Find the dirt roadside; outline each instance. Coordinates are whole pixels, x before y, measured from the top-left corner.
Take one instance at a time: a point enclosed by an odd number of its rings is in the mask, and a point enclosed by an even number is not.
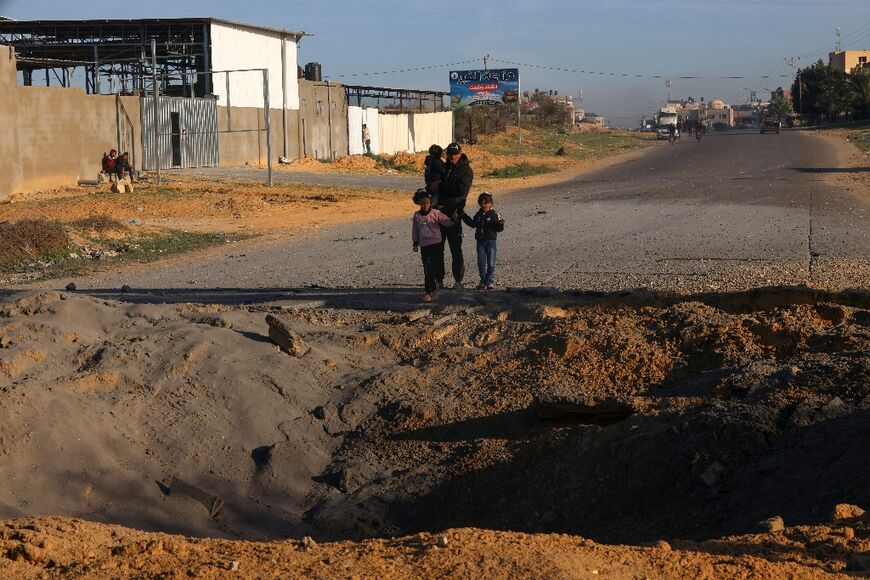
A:
[[[0,203],[0,220],[14,221],[27,218],[41,218],[66,222],[99,215],[141,227],[167,227],[197,231],[219,231],[290,236],[313,229],[341,223],[399,217],[413,213],[412,192],[385,187],[376,189],[279,183],[270,188],[261,182],[174,176],[159,186],[151,180],[141,183],[132,194],[109,194],[104,189],[88,186],[15,196],[5,203]],[[591,171],[636,159],[644,153],[644,149],[634,149],[605,158],[591,159],[558,158],[544,159],[534,156],[505,157],[490,154],[474,146],[466,146],[473,168],[480,175],[490,170],[516,163],[549,163],[557,171],[527,177],[503,179],[476,177],[471,196],[488,189],[497,195],[512,195],[529,188],[566,181]],[[335,171],[334,165],[308,160],[301,167],[324,172]],[[370,164],[356,165],[346,161],[342,168],[347,172],[368,172]],[[422,166],[423,154],[409,156],[410,164]],[[341,159],[359,159],[374,163],[370,158],[356,156]]]

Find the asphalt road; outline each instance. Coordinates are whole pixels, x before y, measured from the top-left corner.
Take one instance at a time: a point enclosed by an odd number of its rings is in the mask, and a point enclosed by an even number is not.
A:
[[[827,184],[824,173],[841,171],[829,141],[803,132],[787,131],[775,136],[739,131],[708,135],[700,143],[686,139],[672,146],[662,142],[635,160],[590,173],[570,182],[504,195],[495,190],[496,206],[508,223],[498,242],[498,286],[553,286],[558,288],[608,291],[641,288],[683,292],[733,290],[772,285],[809,285],[828,288],[864,287],[870,271],[870,228],[867,223],[869,203],[848,189]],[[389,296],[404,288],[410,296],[423,281],[418,254],[411,253],[410,218],[414,208],[409,202],[407,219],[333,226],[292,241],[273,244],[235,244],[224,253],[128,271],[105,273],[78,282],[80,288],[116,288],[125,283],[141,289],[271,289],[306,288],[315,285],[328,289],[383,289]],[[467,227],[464,247],[469,283],[477,284],[473,231]],[[476,208],[474,187],[469,206]]]

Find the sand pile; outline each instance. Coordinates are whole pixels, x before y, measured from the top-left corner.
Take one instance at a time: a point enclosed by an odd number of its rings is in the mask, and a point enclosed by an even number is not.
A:
[[[336,159],[334,163],[335,169],[355,173],[380,173],[378,166],[377,160],[369,156],[357,155],[350,155]]]
[[[0,517],[63,515],[153,530],[232,538],[314,537],[319,541],[391,536],[456,528],[485,528],[540,533],[568,533],[614,543],[692,542],[760,531],[768,517],[782,517],[786,527],[828,525],[835,504],[870,505],[870,432],[866,428],[870,405],[870,299],[864,295],[777,291],[671,299],[645,295],[581,297],[551,293],[461,294],[427,310],[397,311],[285,307],[278,303],[238,306],[114,302],[70,293],[35,293],[6,298],[0,305]],[[300,348],[287,355],[270,342],[266,314],[277,316]],[[868,539],[860,527],[856,540],[825,560],[830,570],[842,570]]]

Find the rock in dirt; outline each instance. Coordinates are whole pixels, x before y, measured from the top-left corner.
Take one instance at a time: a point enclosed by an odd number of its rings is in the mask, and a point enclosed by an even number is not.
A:
[[[266,321],[269,327],[269,338],[285,352],[296,357],[301,357],[307,354],[311,349],[298,334],[289,327],[286,322],[269,313],[266,317]]]
[[[701,474],[700,479],[706,485],[711,488],[716,486],[727,473],[727,469],[718,462],[714,462]]]
[[[0,337],[0,348],[6,348],[10,345],[11,341],[11,340],[8,336],[4,335]]]
[[[835,505],[831,516],[831,520],[836,523],[837,522],[853,520],[863,517],[865,513],[865,510],[857,506],[850,504],[843,503]]]
[[[309,549],[317,546],[317,544],[315,540],[310,536],[305,536],[302,540],[302,545],[305,549]]]
[[[406,313],[400,317],[400,323],[405,324],[411,323],[426,317],[431,314],[431,310],[427,309],[419,309]]]
[[[771,533],[775,533],[784,531],[785,527],[782,517],[778,516],[775,516],[762,521],[763,522],[758,523],[762,530]]]
[[[75,291],[77,288],[76,284],[72,282],[71,282],[66,285],[65,289],[69,291]]]
[[[437,546],[440,548],[446,548],[448,545],[448,541],[446,536],[440,536],[437,541]]]
[[[195,500],[204,506],[208,510],[210,518],[215,518],[223,508],[224,502],[220,497],[211,494],[176,477],[172,479],[171,483],[168,487],[170,495],[183,495]]]
[[[659,540],[659,541],[655,543],[654,547],[659,550],[667,552],[673,551],[671,545],[667,542],[663,540]]]
[[[131,289],[131,287],[129,285],[125,284],[123,285],[122,285],[120,290],[121,290],[122,293],[126,293],[130,291]]]
[[[846,526],[844,526],[843,531],[843,536],[846,540],[850,540],[854,538],[855,536],[855,532],[853,528]]]

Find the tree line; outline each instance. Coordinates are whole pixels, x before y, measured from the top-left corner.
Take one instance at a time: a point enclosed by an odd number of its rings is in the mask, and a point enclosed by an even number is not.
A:
[[[848,119],[870,119],[870,67],[864,66],[855,67],[848,75],[819,60],[812,66],[799,70],[792,87],[792,101],[794,111],[801,115],[804,123],[811,124],[822,122],[834,122],[844,117]]]

